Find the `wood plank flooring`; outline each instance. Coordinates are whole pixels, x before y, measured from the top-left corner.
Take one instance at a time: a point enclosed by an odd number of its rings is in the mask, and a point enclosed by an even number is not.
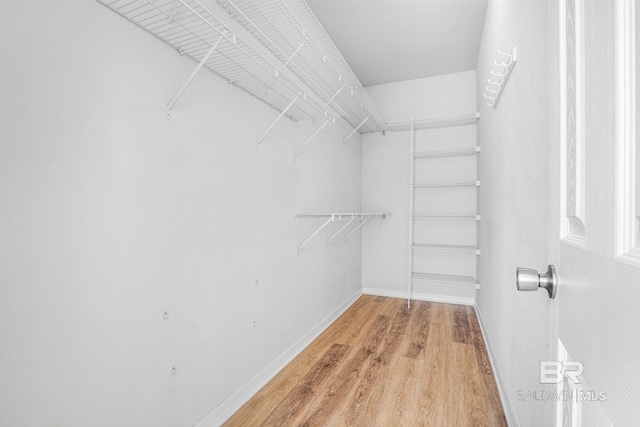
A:
[[[406,300],[363,295],[336,321],[226,422],[225,426],[432,426],[507,426],[476,315],[472,307],[427,302],[413,301],[411,309],[407,311]]]

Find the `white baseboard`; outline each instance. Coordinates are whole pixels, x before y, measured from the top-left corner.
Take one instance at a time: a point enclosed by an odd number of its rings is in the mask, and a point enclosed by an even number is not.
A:
[[[496,362],[496,358],[491,343],[488,338],[477,306],[473,306],[476,313],[485,345],[487,349],[488,356],[497,385],[500,399],[504,410],[506,420],[509,427],[520,427],[514,411],[512,403],[507,390],[503,375]]]
[[[443,303],[465,305],[473,306],[475,303],[475,298],[447,296],[434,294],[418,293],[413,292],[411,295],[412,300],[436,302]],[[395,290],[375,288],[364,288],[363,293],[367,295],[381,296],[386,297],[406,299],[408,298],[408,292],[406,291]]]
[[[219,427],[226,421],[263,387],[329,326],[355,302],[362,294],[362,289],[359,289],[354,293],[334,311],[308,332],[297,342],[259,373],[251,380],[231,395],[215,408],[195,423],[193,427]]]

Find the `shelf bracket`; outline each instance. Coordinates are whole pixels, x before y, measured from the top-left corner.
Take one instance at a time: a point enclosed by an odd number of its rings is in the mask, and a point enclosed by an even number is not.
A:
[[[285,69],[288,65],[293,59],[304,45],[306,44],[306,40],[304,40],[294,52],[287,60],[284,64]],[[267,87],[266,90],[267,90],[271,89],[272,85],[278,80],[277,75],[278,75],[278,71],[276,69],[275,74],[276,76]]]
[[[166,109],[167,118],[170,118],[171,109],[192,81],[197,74],[217,48],[225,36],[220,36],[205,55],[185,82],[178,92],[173,98],[167,106]]]
[[[296,158],[301,151],[310,143],[312,139],[316,137],[323,128],[329,123],[330,119],[327,119],[308,139],[294,154],[294,162]]]
[[[365,218],[364,218],[362,222],[344,238],[347,239],[353,234],[367,223],[372,217],[370,216]]]
[[[298,247],[298,252],[312,239],[331,222],[338,221],[347,221],[347,224],[343,226],[324,243],[326,245],[340,234],[354,221],[362,221],[359,225],[345,237],[345,240],[359,229],[372,218],[385,218],[391,214],[385,213],[360,213],[362,212],[355,213],[332,213],[310,214],[299,214],[298,217],[311,217],[320,218],[318,217],[328,218],[325,223],[321,225],[318,229],[301,244]]]
[[[297,94],[289,104],[280,114],[275,120],[260,137],[257,141],[256,146],[258,147],[261,142],[263,139],[275,125],[286,113],[293,105],[295,102],[300,96],[300,94]]]
[[[312,239],[323,229],[331,222],[334,221],[334,217],[332,214],[331,217],[322,225],[309,237],[300,245],[297,247],[298,254],[302,248]]]
[[[343,84],[338,90],[328,101],[325,105],[325,108],[329,106],[329,105],[341,92],[346,86],[346,84]]]
[[[294,52],[287,60],[284,64],[284,67],[288,67],[287,66],[293,59],[298,53],[302,47],[307,43],[306,38],[298,47]]]
[[[325,245],[328,245],[329,241],[330,242],[336,237],[353,222],[356,218],[357,217],[353,217],[342,227],[330,238],[325,242]]]
[[[360,127],[362,127],[365,123],[370,117],[370,113],[357,127],[353,129],[353,131],[342,141],[345,142],[354,134],[358,131]]]
[[[328,107],[341,92],[346,86],[346,84],[343,84],[333,96],[329,99],[325,105],[325,109]],[[342,116],[344,117],[348,117],[349,116],[347,112],[338,104],[334,103],[335,106],[339,108],[342,112]]]

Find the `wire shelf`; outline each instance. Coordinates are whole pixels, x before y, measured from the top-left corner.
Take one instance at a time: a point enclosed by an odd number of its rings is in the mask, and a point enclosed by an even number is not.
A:
[[[476,124],[480,117],[480,112],[475,112],[477,113],[457,116],[443,117],[419,120],[413,120],[397,122],[388,122],[387,124],[393,132],[401,131],[420,130],[425,129],[449,127]]]
[[[480,255],[480,249],[473,245],[462,245],[440,244],[432,244],[414,243],[411,247],[412,250],[417,251],[428,251],[448,253],[469,253],[473,254]]]
[[[413,157],[417,159],[435,158],[448,157],[454,157],[471,155],[475,155],[481,151],[481,146],[476,146],[471,148],[454,149],[446,150],[434,151],[412,152]]]
[[[298,253],[311,240],[322,230],[329,224],[333,222],[346,221],[346,224],[343,226],[324,243],[327,244],[338,236],[354,222],[359,220],[359,224],[346,235],[345,240],[361,228],[369,221],[372,219],[379,218],[383,219],[390,215],[389,213],[363,213],[359,212],[355,213],[323,213],[301,214],[296,215],[300,218],[327,218],[325,222],[318,228],[303,242],[297,248]]]
[[[414,272],[411,276],[411,280],[417,280],[438,283],[444,284],[459,285],[471,285],[475,287],[476,283],[476,280],[474,276],[456,275],[445,274],[441,274],[418,272]]]
[[[294,120],[328,120],[335,123],[337,117],[344,119],[348,125],[362,133],[390,130],[366,95],[366,93],[303,0],[96,0],[119,14],[219,75]],[[176,99],[169,104],[169,111]]]

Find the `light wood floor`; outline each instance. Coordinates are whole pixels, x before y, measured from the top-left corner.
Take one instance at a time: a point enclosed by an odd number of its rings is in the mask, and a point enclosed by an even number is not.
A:
[[[473,307],[414,301],[409,311],[404,300],[364,295],[359,299],[319,337],[236,413],[228,421],[225,426],[435,426],[507,426],[476,316]]]

